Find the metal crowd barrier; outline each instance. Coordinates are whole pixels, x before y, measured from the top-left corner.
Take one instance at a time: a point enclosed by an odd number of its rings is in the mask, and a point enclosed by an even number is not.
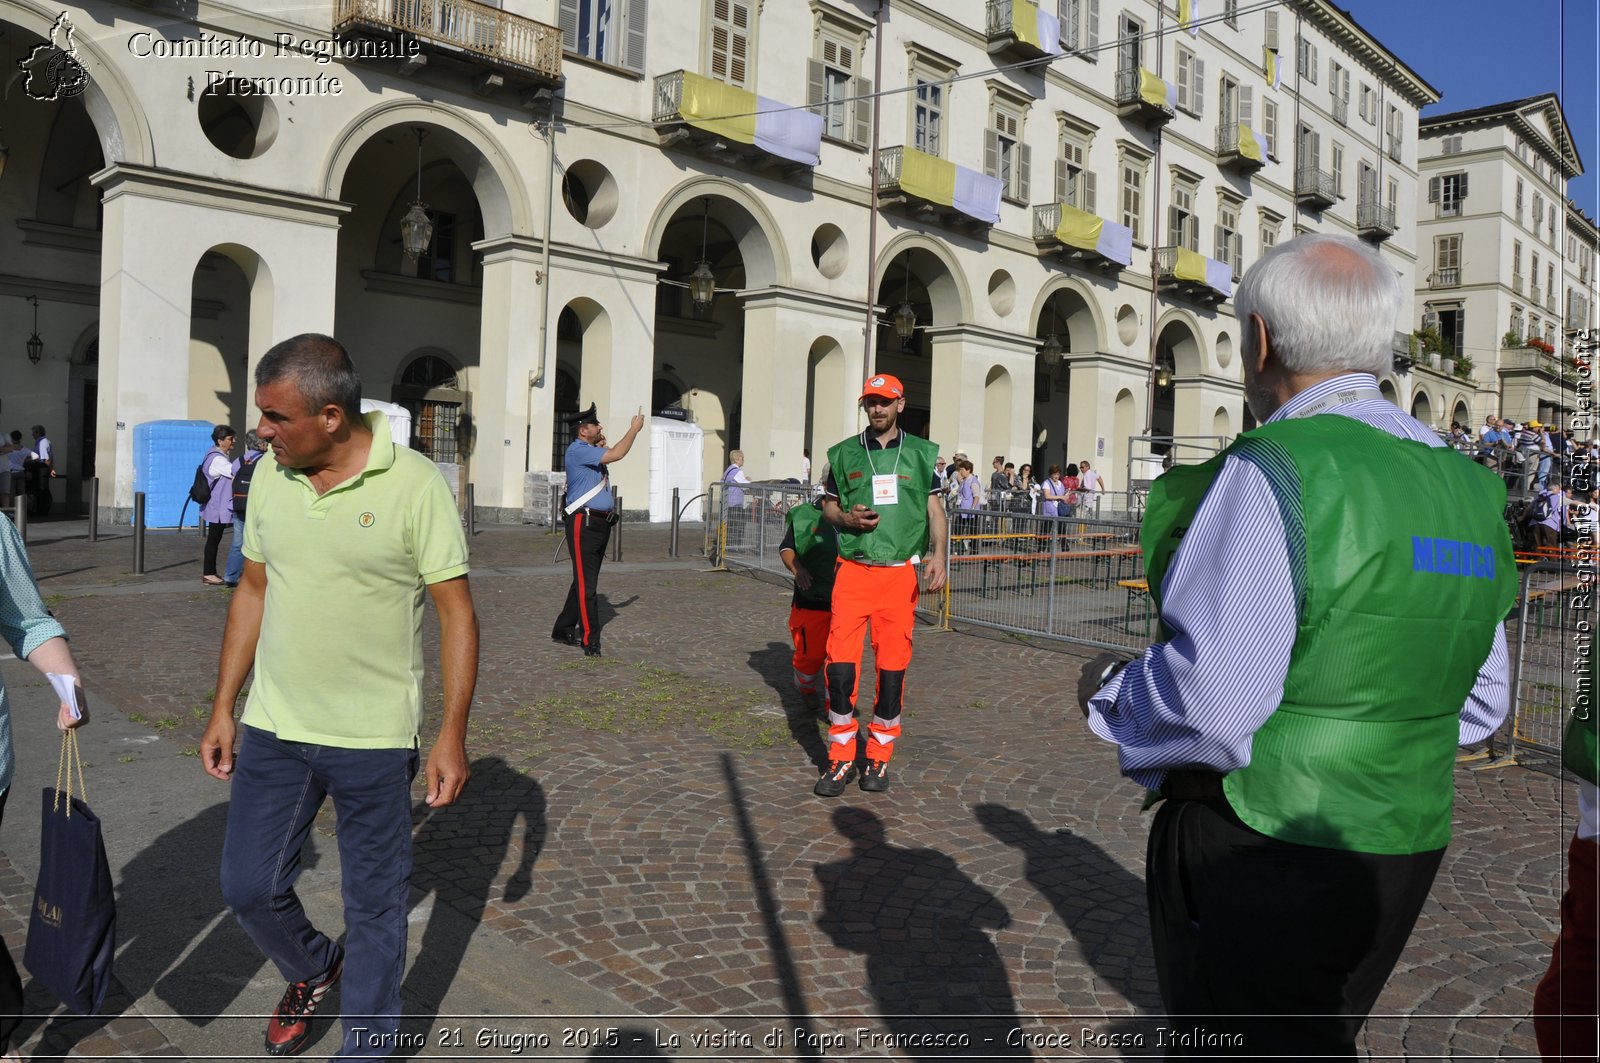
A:
[[[952,514],[946,619],[1032,636],[1107,648],[1137,648],[1151,641],[1155,626],[1138,543],[1138,524],[1129,521],[1045,516],[992,510],[956,511]]]
[[[1521,575],[1517,606],[1507,624],[1507,640],[1512,662],[1513,706],[1509,724],[1511,762],[1559,773],[1562,738],[1572,711],[1594,711],[1594,599],[1596,547],[1590,546],[1520,555]]]
[[[716,482],[708,486],[706,537],[706,555],[718,567],[733,567],[762,570],[787,575],[777,551],[785,533],[785,516],[790,508],[810,499],[810,488],[800,483],[757,483],[736,485]]]

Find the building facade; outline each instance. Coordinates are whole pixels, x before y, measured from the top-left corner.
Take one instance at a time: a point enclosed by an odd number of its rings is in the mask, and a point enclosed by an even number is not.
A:
[[[0,61],[24,68],[30,90],[7,110],[0,203],[0,306],[27,329],[38,298],[38,364],[16,342],[0,353],[1,414],[51,427],[67,477],[57,490],[80,505],[86,477],[98,474],[102,506],[125,513],[134,498],[133,427],[160,418],[252,423],[250,371],[271,343],[301,331],[330,331],[350,347],[372,396],[412,408],[415,447],[465,467],[485,519],[520,517],[527,474],[560,467],[565,413],[594,401],[614,425],[641,410],[690,418],[705,431],[702,477],[713,480],[738,446],[752,478],[799,476],[802,458],[861,428],[854,397],[868,372],[895,372],[909,385],[906,425],[952,451],[1049,465],[1091,458],[1120,489],[1168,450],[1198,457],[1248,426],[1230,293],[1241,272],[1270,245],[1306,231],[1343,231],[1369,240],[1411,288],[1421,283],[1417,113],[1439,94],[1330,2],[1265,6],[1217,1],[1188,21],[1157,0],[958,0],[950,2],[691,0],[671,8],[641,0],[505,0],[504,5],[367,0],[207,7],[178,21],[143,4],[14,2],[5,9]],[[1471,389],[1420,365],[1380,383],[1403,407],[1448,410]],[[637,456],[614,471],[629,510],[645,497],[650,461]]]
[[[1556,95],[1546,95],[1424,118],[1419,134],[1422,187],[1418,226],[1426,265],[1419,275],[1416,300],[1422,357],[1438,364],[1451,359],[1460,378],[1471,385],[1466,417],[1453,407],[1450,417],[1475,426],[1493,412],[1521,421],[1561,422],[1576,409],[1578,372],[1567,349],[1567,323],[1592,312],[1594,226],[1567,200],[1566,182],[1584,171]]]

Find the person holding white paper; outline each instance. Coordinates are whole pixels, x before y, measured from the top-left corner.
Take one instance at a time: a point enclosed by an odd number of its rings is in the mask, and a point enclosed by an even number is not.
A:
[[[25,659],[47,677],[60,695],[57,725],[62,731],[86,724],[88,716],[76,666],[68,646],[64,627],[45,609],[20,536],[9,519],[0,518],[0,633],[19,659]],[[11,1050],[10,1039],[19,1023],[24,1001],[22,983],[5,944],[0,941],[0,1061],[20,1060],[20,1055]],[[14,771],[10,703],[3,680],[0,676],[0,819],[3,814]]]

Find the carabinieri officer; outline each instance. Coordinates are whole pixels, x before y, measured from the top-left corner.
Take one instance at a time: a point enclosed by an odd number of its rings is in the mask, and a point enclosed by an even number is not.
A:
[[[635,414],[626,433],[616,445],[607,447],[594,403],[588,409],[566,419],[577,428],[577,436],[567,449],[565,462],[566,482],[564,521],[573,567],[573,581],[563,609],[556,621],[551,636],[555,642],[581,646],[588,657],[601,656],[600,621],[596,606],[596,585],[613,523],[618,519],[609,488],[607,465],[625,457],[645,422],[643,414]]]

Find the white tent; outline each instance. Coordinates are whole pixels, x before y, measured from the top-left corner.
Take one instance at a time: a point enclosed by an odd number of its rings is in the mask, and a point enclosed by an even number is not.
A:
[[[397,444],[408,447],[411,439],[411,412],[404,407],[391,403],[373,399],[363,398],[360,404],[360,412],[364,414],[371,412],[382,412],[388,421],[393,441]]]
[[[675,487],[680,491],[680,506],[688,503],[681,519],[688,522],[700,522],[703,518],[703,499],[696,498],[705,488],[700,482],[703,468],[704,433],[697,425],[669,418],[650,417],[650,438],[649,519],[653,522],[669,522],[672,518],[672,492]]]

